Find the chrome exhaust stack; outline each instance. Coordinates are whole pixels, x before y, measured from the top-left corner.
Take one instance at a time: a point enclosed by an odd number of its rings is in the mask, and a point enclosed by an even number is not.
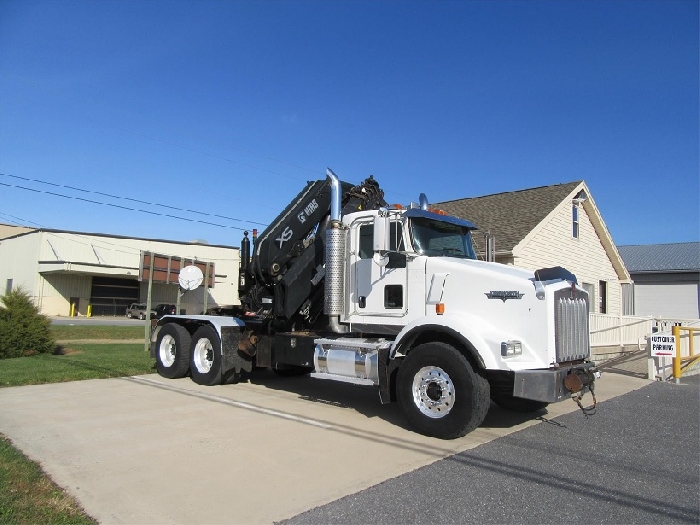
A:
[[[331,190],[331,205],[330,224],[326,234],[325,261],[325,280],[324,313],[329,316],[329,329],[336,333],[349,333],[349,327],[340,324],[340,316],[344,314],[345,294],[345,284],[346,244],[347,232],[342,226],[341,218],[342,190],[338,177],[328,167],[327,174]]]
[[[419,201],[420,209],[426,211],[430,210],[429,209],[429,204],[428,199],[425,193],[421,193],[419,197]]]

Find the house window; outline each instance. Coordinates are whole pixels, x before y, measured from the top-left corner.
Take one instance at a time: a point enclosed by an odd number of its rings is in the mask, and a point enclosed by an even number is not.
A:
[[[5,293],[6,295],[10,293],[12,291],[13,287],[13,279],[9,278],[11,279],[7,279],[6,284],[6,288]]]
[[[573,228],[572,232],[573,238],[579,238],[579,227],[578,204],[574,203],[572,206],[572,228]]]
[[[599,313],[603,314],[607,313],[607,285],[606,281],[599,281]]]
[[[582,286],[587,293],[588,292],[590,313],[595,313],[595,285],[590,283],[582,282]]]
[[[634,298],[634,283],[621,283],[622,301],[622,315],[635,315]]]

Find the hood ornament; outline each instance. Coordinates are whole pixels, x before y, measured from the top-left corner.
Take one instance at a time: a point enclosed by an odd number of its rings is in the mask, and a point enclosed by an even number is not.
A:
[[[509,299],[521,299],[525,294],[516,290],[514,291],[491,291],[484,294],[490,299],[500,299],[504,302]]]

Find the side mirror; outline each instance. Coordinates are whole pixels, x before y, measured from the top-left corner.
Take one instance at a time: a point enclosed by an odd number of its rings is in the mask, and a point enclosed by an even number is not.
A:
[[[380,209],[378,214],[375,218],[373,236],[373,252],[385,252],[389,251],[390,235],[390,217],[385,208]]]
[[[373,262],[378,265],[378,266],[383,267],[387,266],[390,261],[390,259],[389,254],[382,254],[379,252],[375,252],[373,256]]]

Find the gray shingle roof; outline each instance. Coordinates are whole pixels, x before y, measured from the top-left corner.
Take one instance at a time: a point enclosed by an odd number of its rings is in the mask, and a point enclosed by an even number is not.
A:
[[[580,181],[477,197],[454,200],[435,204],[436,207],[456,216],[472,221],[483,232],[490,231],[495,237],[496,251],[511,251],[524,238],[582,182]],[[478,251],[483,251],[483,236],[477,234],[473,237]]]
[[[627,268],[630,273],[645,272],[700,271],[700,242],[691,242],[686,243],[618,246],[618,250]]]

